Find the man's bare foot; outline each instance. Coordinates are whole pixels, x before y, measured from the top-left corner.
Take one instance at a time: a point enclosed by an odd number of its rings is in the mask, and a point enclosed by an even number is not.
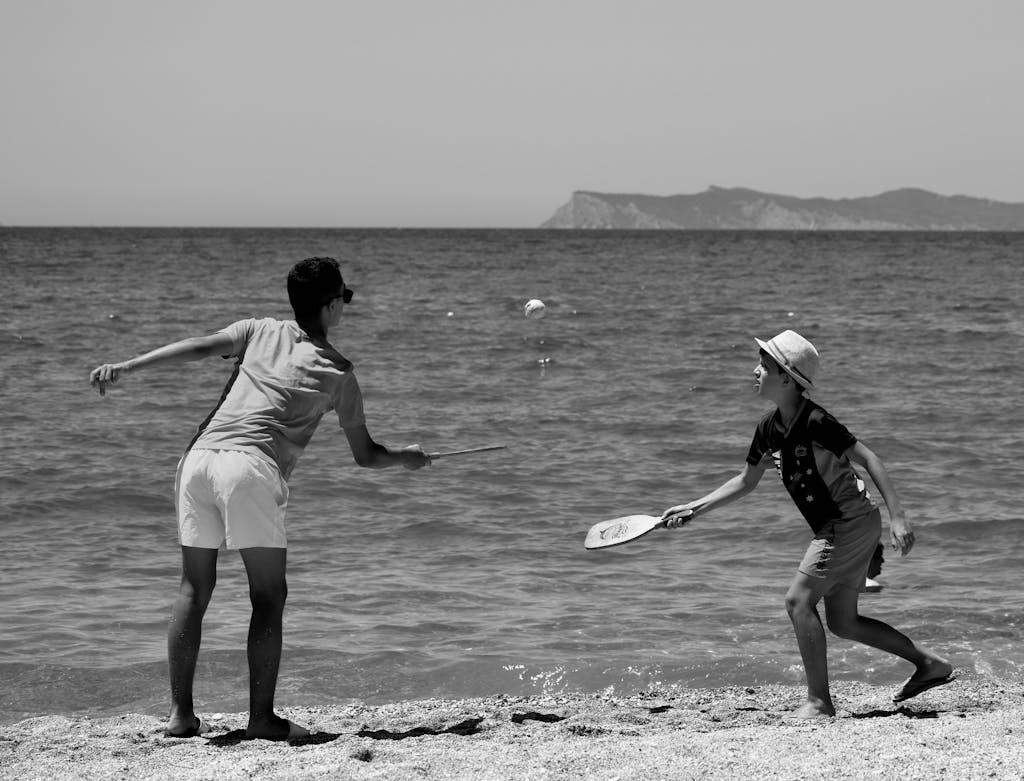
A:
[[[190,716],[183,716],[177,715],[169,718],[167,727],[164,732],[164,737],[175,738],[190,738],[198,736],[208,731],[207,725],[195,713]]]
[[[261,722],[250,722],[245,733],[246,739],[262,739],[274,741],[284,741],[309,736],[309,730],[290,721],[273,715],[268,720]]]
[[[835,709],[833,705],[819,700],[809,700],[791,714],[791,718],[803,719],[824,718],[835,716]]]

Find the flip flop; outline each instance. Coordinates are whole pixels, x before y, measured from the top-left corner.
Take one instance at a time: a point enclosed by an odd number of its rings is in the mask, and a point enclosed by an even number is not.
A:
[[[929,689],[950,683],[956,679],[955,675],[951,673],[948,676],[916,681],[912,677],[907,679],[900,690],[894,695],[892,699],[895,704],[914,697]]]
[[[183,739],[191,738],[199,736],[209,731],[210,727],[201,718],[197,716],[197,726],[189,729],[181,733],[171,733],[168,729],[164,733],[164,737],[170,738]]]

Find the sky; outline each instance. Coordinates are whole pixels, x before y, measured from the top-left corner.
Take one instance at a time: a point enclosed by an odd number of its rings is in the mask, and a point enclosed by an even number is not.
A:
[[[0,0],[0,223],[8,225],[87,225],[342,227],[537,227],[578,190],[659,195],[702,192],[713,184],[807,197],[859,197],[905,187],[1024,203],[1023,3],[1015,0],[365,0]]]

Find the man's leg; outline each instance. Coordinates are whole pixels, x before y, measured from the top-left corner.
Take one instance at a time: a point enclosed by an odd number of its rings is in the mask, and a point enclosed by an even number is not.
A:
[[[287,595],[286,572],[286,548],[253,547],[239,550],[248,574],[252,612],[248,640],[248,658],[250,677],[250,713],[246,736],[252,738],[280,739],[288,736],[289,722],[274,714],[274,698],[281,657],[283,613]]]
[[[808,689],[807,702],[796,711],[794,715],[805,718],[835,715],[835,709],[830,696],[825,633],[816,606],[821,598],[824,585],[821,581],[798,572],[792,582],[786,597],[786,608],[793,625],[805,671]]]
[[[180,587],[172,609],[167,641],[171,695],[171,706],[167,730],[168,735],[179,735],[198,728],[193,699],[193,681],[201,641],[202,621],[216,584],[217,549],[182,546],[182,573]]]

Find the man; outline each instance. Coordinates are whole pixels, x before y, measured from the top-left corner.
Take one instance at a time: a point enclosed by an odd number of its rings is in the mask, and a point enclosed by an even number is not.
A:
[[[345,286],[337,260],[317,257],[298,262],[288,274],[287,289],[296,320],[249,319],[236,322],[213,334],[174,342],[124,362],[104,364],[91,371],[90,382],[102,395],[126,373],[218,355],[236,358],[235,370],[215,410],[206,418],[178,466],[175,495],[182,555],[182,576],[168,631],[171,706],[166,736],[193,737],[205,729],[193,706],[193,680],[201,637],[201,624],[215,585],[218,550],[222,545],[239,551],[248,575],[252,613],[247,646],[250,677],[250,714],[245,737],[282,740],[309,735],[308,730],[274,714],[274,698],[282,648],[282,616],[287,593],[285,513],[288,499],[288,478],[325,412],[334,411],[346,435],[355,461],[359,466],[378,468],[400,465],[413,470],[430,464],[429,458],[417,444],[395,450],[376,443],[367,431],[360,389],[351,364],[327,341],[329,331],[337,325],[354,292]]]

